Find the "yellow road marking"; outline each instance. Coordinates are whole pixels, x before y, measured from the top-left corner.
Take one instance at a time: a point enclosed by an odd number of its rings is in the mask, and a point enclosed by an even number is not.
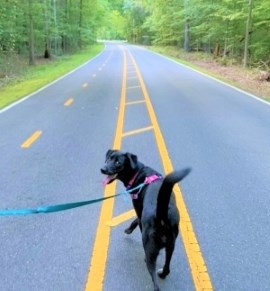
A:
[[[88,83],[85,83],[81,86],[84,88],[88,87]]]
[[[180,229],[182,234],[183,240],[184,245],[189,262],[191,270],[194,283],[196,290],[213,290],[211,280],[202,254],[194,231],[191,222],[181,191],[177,184],[174,188],[175,195],[178,208],[180,211],[181,218],[180,223]],[[173,168],[165,142],[160,129],[158,123],[153,107],[141,74],[139,69],[131,53],[129,53],[136,70],[137,74],[145,99],[151,121],[153,125],[156,141],[162,161],[165,173],[171,172]]]
[[[132,135],[138,134],[143,132],[148,131],[153,129],[153,126],[148,126],[150,127],[147,127],[135,130],[129,131],[125,133],[122,134],[122,137],[126,137]]]
[[[64,106],[70,106],[74,101],[74,99],[70,98],[69,99],[68,98],[64,104]]]
[[[104,277],[107,258],[107,254],[109,245],[110,237],[110,227],[106,225],[106,222],[111,220],[112,218],[114,203],[114,199],[110,199],[103,203],[101,207],[101,211],[94,244],[92,256],[90,264],[90,269],[87,280],[85,290],[88,291],[101,291],[103,286],[103,281]],[[120,149],[121,145],[121,136],[123,131],[124,117],[125,104],[126,92],[126,68],[127,64],[126,55],[124,52],[123,75],[121,97],[120,101],[118,118],[113,146],[114,149]],[[107,186],[106,186],[104,195],[105,197],[114,193],[116,188],[116,183],[113,183]]]
[[[129,105],[133,105],[138,104],[145,103],[145,100],[137,100],[139,101],[135,101],[127,102],[126,105],[128,106]]]
[[[131,89],[136,89],[141,87],[139,86],[131,86],[127,88],[128,90]]]
[[[112,220],[107,222],[106,224],[111,227],[116,226],[134,217],[136,217],[136,214],[134,210],[133,209],[131,210],[126,212],[113,218],[112,219]]]
[[[38,131],[34,132],[27,140],[25,140],[21,146],[23,148],[28,148],[41,136],[42,132],[43,131]]]
[[[91,260],[90,269],[86,285],[86,290],[90,291],[94,290],[101,291],[103,287],[103,281],[105,272],[110,236],[110,227],[107,225],[109,220],[109,225],[122,222],[132,216],[130,213],[126,213],[112,220],[114,200],[110,200],[102,204],[101,212],[92,256]],[[180,189],[177,184],[174,189],[176,195],[177,205],[180,210],[181,216],[180,228],[182,235],[185,248],[191,269],[193,279],[196,290],[213,290],[212,284],[198,243],[192,226],[191,221],[184,202]],[[130,56],[135,66],[146,102],[147,107],[154,131],[157,144],[162,161],[165,173],[172,171],[173,167],[169,157],[165,143],[160,129],[148,94],[140,72],[134,59],[130,53]],[[121,136],[123,131],[124,115],[126,92],[126,53],[124,52],[123,80],[119,110],[118,120],[113,148],[117,148],[120,149],[121,143]],[[114,183],[106,187],[104,196],[114,193],[117,185]]]

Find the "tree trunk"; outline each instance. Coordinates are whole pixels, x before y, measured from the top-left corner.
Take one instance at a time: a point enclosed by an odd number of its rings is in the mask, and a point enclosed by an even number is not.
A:
[[[45,47],[44,58],[46,59],[50,58],[50,51],[49,51],[47,42],[45,43]]]
[[[244,68],[247,67],[249,55],[248,50],[249,45],[250,31],[252,15],[252,4],[253,0],[249,0],[249,10],[246,25],[245,38],[244,51],[243,66]]]
[[[190,30],[189,30],[190,28],[189,17],[187,13],[188,3],[188,1],[186,0],[184,0],[184,6],[185,20],[184,37],[184,50],[185,52],[189,52],[190,50]]]
[[[44,27],[45,33],[45,45],[44,58],[50,58],[50,54],[49,39],[49,18],[48,13],[47,0],[44,0],[44,23],[45,29]]]
[[[190,35],[189,27],[190,29],[189,23],[189,19],[186,19],[185,23],[184,38],[184,50],[185,52],[189,52],[190,50],[190,43],[189,38],[190,40],[189,33]]]
[[[214,58],[218,58],[220,55],[220,44],[218,43],[216,43],[213,55],[214,55]]]
[[[68,48],[68,39],[65,31],[62,35],[62,48],[64,55],[67,52]],[[69,6],[68,0],[65,0],[64,3],[65,7],[64,14],[65,15],[64,18],[66,23],[69,23],[69,13],[68,6],[69,8],[68,4]]]
[[[79,24],[79,47],[81,50],[82,46],[82,25],[83,19],[82,15],[83,11],[83,0],[80,0],[80,9]]]
[[[54,20],[55,30],[54,35],[55,33],[54,40],[54,47],[55,55],[56,55],[60,54],[58,52],[58,32],[57,17],[57,13],[56,0],[53,0],[53,10]]]
[[[32,10],[33,12],[32,0],[28,0],[28,7],[29,25],[29,65],[35,65],[34,50],[34,34],[33,23],[33,19]]]

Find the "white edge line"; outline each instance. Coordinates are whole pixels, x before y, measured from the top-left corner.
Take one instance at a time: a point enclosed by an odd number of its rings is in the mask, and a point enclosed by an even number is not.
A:
[[[78,70],[100,56],[104,52],[106,48],[106,44],[105,43],[103,50],[98,54],[91,59],[87,61],[81,65],[71,71],[60,77],[48,84],[35,91],[28,95],[16,101],[0,110],[0,114],[6,111],[28,99],[34,95],[49,87],[62,79],[63,79],[74,72]]]
[[[193,71],[211,79],[220,83],[231,88],[244,94],[250,97],[267,105],[270,105],[270,102],[269,102],[266,100],[260,98],[248,92],[236,87],[218,79],[212,76],[205,73],[199,71],[182,63],[179,60],[179,62],[161,54],[150,50],[146,48],[142,48],[152,53],[160,56],[168,60],[177,64]]]

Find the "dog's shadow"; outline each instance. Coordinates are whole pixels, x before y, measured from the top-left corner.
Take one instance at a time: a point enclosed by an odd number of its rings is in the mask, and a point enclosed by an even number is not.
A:
[[[142,244],[141,239],[139,235],[137,236],[136,236],[133,234],[124,234],[124,240],[126,244],[128,247],[137,248],[142,248]]]

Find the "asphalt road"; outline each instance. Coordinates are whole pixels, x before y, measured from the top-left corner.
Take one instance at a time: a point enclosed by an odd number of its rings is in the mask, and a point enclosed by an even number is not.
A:
[[[211,287],[216,290],[241,290],[245,291],[270,290],[270,253],[269,249],[270,231],[270,106],[249,95],[144,49],[122,44],[107,44],[106,49],[98,56],[75,71],[21,102],[0,112],[0,193],[1,209],[24,208],[99,198],[105,195],[100,171],[107,149],[119,144],[123,150],[136,153],[141,161],[162,172],[166,171],[166,152],[174,168],[193,167],[193,173],[181,183],[181,190],[198,245],[205,264],[204,275],[211,279]],[[120,215],[127,214],[132,209],[130,201],[121,197],[112,201],[56,213],[14,217],[0,217],[0,255],[1,261],[0,290],[47,291],[78,290],[143,291],[152,290],[152,282],[146,269],[139,230],[128,236],[122,232],[130,220]],[[190,290],[200,290],[194,278],[194,264],[186,252],[185,233],[182,232],[173,257],[170,276],[160,284],[163,291]],[[167,152],[161,150],[162,138],[156,135],[160,131],[164,139]],[[118,183],[116,188],[111,187],[108,191],[122,191],[123,187]],[[116,218],[120,219],[114,224],[110,223]],[[154,115],[148,111],[153,107]]]

